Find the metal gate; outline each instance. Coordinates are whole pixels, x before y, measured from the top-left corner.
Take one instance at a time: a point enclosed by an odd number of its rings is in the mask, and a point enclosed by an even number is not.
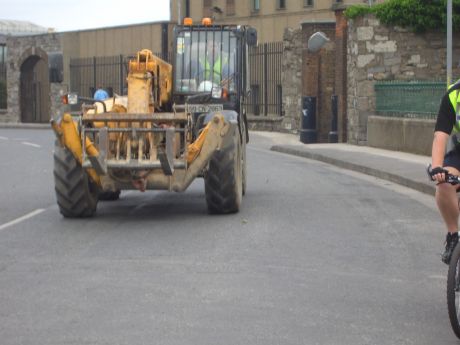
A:
[[[119,55],[117,56],[81,58],[74,58],[70,59],[70,81],[71,91],[86,97],[92,97],[97,88],[105,88],[111,97],[115,93],[120,95],[127,94],[127,81],[126,83],[128,62],[133,56],[127,56]],[[171,56],[164,56],[160,53],[153,53],[169,63]]]
[[[245,106],[246,112],[256,116],[283,116],[282,97],[282,86],[281,82],[282,68],[283,42],[273,42],[271,43],[265,43],[258,46],[250,48],[249,54],[250,74],[250,80],[251,94]]]
[[[72,92],[76,92],[80,95],[87,97],[93,97],[96,88],[105,88],[112,96],[114,92],[118,94],[123,94],[126,86],[127,69],[127,59],[122,55],[117,56],[84,58],[70,59],[70,83]]]
[[[282,68],[283,42],[272,42],[249,48],[250,83],[251,93],[244,107],[247,114],[258,116],[283,116],[282,97],[282,86],[281,82]],[[126,94],[127,63],[131,56],[117,56],[82,58],[70,59],[70,79],[71,91],[77,92],[83,96],[91,97],[96,89],[100,87],[105,88],[109,93]],[[154,53],[168,62],[172,61],[171,53],[163,57],[161,53]]]

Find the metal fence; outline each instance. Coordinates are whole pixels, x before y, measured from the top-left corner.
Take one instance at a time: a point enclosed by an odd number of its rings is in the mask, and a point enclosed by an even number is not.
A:
[[[126,83],[128,65],[128,61],[133,56],[127,56],[119,55],[117,56],[83,58],[76,58],[70,59],[70,79],[71,91],[86,97],[92,97],[96,89],[100,87],[105,88],[111,96],[113,93],[122,94],[126,94],[127,82]],[[164,56],[159,52],[154,54],[169,62],[171,58],[170,54]]]
[[[416,81],[406,82],[396,81],[379,82],[375,84],[376,100],[376,110],[378,115],[400,117],[429,118],[435,118],[437,114],[441,98],[446,91],[446,84],[442,82]]]
[[[250,76],[250,80],[251,94],[245,106],[248,114],[269,116],[267,115],[278,116],[283,116],[282,101],[282,86],[281,82],[282,68],[283,42],[273,42],[259,45],[259,46],[250,48],[249,54]]]
[[[269,116],[282,116],[282,88],[281,83],[283,42],[275,42],[273,43],[267,43],[251,48],[249,52],[250,80],[251,93],[248,100],[244,106],[248,114]],[[83,58],[70,59],[70,79],[71,91],[77,92],[83,96],[90,97],[93,95],[96,88],[101,87],[105,88],[109,93],[126,94],[127,63],[131,56],[118,56]],[[171,63],[172,57],[171,53],[166,56],[162,56],[162,54],[154,53],[158,56]]]
[[[6,69],[6,64],[4,63],[0,63],[0,109],[6,109],[7,107],[7,88]]]

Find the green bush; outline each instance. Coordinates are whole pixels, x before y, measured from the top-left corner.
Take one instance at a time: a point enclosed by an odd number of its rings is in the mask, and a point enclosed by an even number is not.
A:
[[[353,19],[371,13],[375,15],[382,23],[391,26],[399,26],[408,28],[416,32],[434,31],[441,30],[446,31],[447,15],[446,11],[447,5],[447,0],[389,0],[385,2],[371,7],[363,5],[358,5],[350,6],[345,12],[346,18]],[[460,31],[460,0],[453,0],[453,27],[455,31]]]
[[[7,92],[6,81],[0,81],[0,109],[6,109],[7,107]]]

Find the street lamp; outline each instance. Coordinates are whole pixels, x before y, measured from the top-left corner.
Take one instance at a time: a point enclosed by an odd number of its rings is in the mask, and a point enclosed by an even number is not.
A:
[[[314,53],[320,50],[326,43],[330,41],[327,37],[323,32],[316,32],[309,38],[307,46],[309,52]]]
[[[448,0],[447,3],[447,60],[447,84],[448,88],[451,83],[452,77],[452,0]]]

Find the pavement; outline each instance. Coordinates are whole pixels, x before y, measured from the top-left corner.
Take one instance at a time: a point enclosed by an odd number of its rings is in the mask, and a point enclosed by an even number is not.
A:
[[[352,170],[396,183],[430,195],[434,195],[435,189],[435,184],[428,180],[426,172],[426,167],[431,161],[431,157],[396,151],[386,150],[365,146],[360,146],[343,143],[326,144],[304,144],[300,142],[299,135],[284,133],[273,132],[251,131],[260,140],[265,140],[272,151],[298,156],[320,161],[346,169]],[[9,123],[0,123],[0,128],[35,128],[50,129],[49,124],[31,124]]]

